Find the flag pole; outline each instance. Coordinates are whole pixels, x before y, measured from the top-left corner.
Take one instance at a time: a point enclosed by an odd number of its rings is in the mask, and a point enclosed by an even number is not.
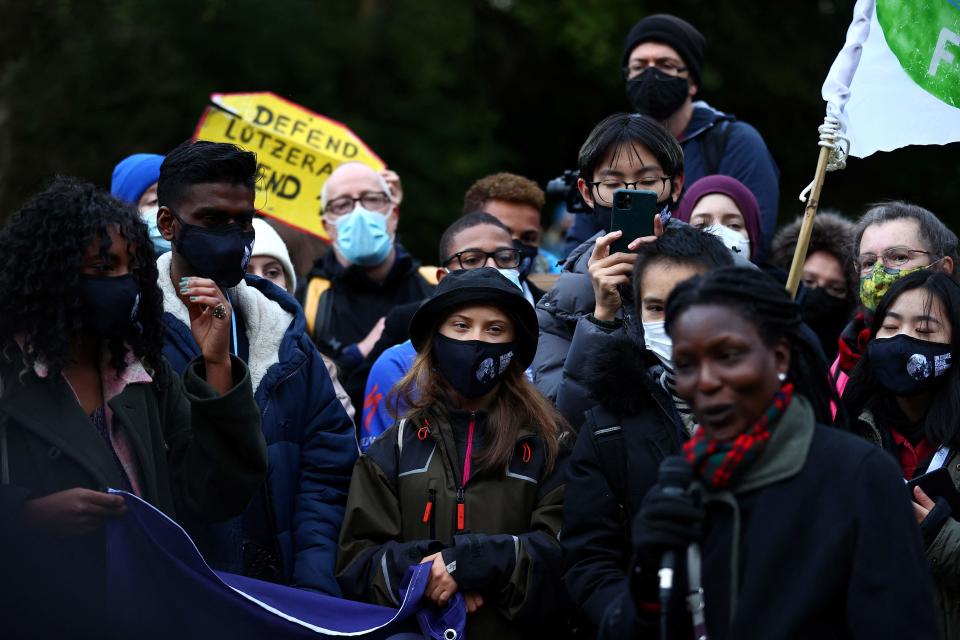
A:
[[[821,147],[811,191],[806,202],[803,220],[787,282],[787,289],[792,298],[796,298],[797,292],[813,229],[814,220],[819,204],[819,198],[827,170],[827,166],[831,151],[830,147]]]

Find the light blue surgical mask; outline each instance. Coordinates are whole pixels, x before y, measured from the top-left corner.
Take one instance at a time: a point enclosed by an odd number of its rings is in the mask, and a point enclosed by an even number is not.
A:
[[[145,208],[140,210],[140,214],[143,220],[148,226],[148,236],[154,246],[157,257],[171,250],[171,243],[163,237],[158,228],[157,223],[158,206]]]
[[[384,262],[393,247],[393,240],[387,230],[387,219],[385,214],[368,210],[358,205],[351,213],[345,215],[336,222],[337,234],[336,244],[343,257],[353,264],[365,267],[375,266]]]
[[[497,267],[497,271],[506,278],[519,289],[522,291],[523,289],[520,278],[519,270],[515,268],[511,269],[506,269]]]

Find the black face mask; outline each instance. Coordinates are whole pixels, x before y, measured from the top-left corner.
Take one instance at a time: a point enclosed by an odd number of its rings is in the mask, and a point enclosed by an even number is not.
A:
[[[868,343],[867,352],[871,368],[880,386],[887,391],[897,396],[912,396],[928,391],[938,385],[945,377],[950,368],[952,356],[950,344],[925,341],[901,334],[891,338],[877,338]]]
[[[503,343],[492,343],[476,340],[464,341],[453,339],[437,333],[432,340],[432,353],[435,366],[444,379],[462,396],[469,399],[479,398],[489,392],[501,381],[509,367],[514,354],[514,346],[513,342]]]
[[[850,318],[851,309],[848,300],[830,295],[824,287],[812,287],[806,289],[804,303],[801,313],[803,320],[818,337],[829,360],[833,361],[838,350],[838,339]]]
[[[654,67],[649,67],[638,76],[627,81],[626,86],[626,94],[631,104],[636,111],[662,122],[679,109],[688,96],[689,84],[687,79],[682,77],[669,75]]]
[[[513,240],[514,247],[520,251],[520,263],[518,267],[519,276],[521,281],[525,281],[533,269],[535,260],[539,252],[539,247],[528,245],[517,240]]]
[[[127,338],[137,325],[135,319],[138,308],[140,293],[139,286],[131,274],[108,277],[81,275],[79,280],[80,316],[83,327],[90,333],[100,338]]]
[[[234,223],[214,228],[209,228],[185,223],[179,216],[171,211],[176,219],[180,222],[181,230],[174,243],[178,254],[183,257],[199,277],[209,278],[219,285],[225,287],[234,287],[242,280],[251,257],[255,236],[253,229],[246,231],[239,225]]]

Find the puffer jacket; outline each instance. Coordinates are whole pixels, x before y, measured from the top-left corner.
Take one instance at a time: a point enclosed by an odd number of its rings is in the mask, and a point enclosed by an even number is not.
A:
[[[605,351],[593,355],[585,373],[600,403],[587,412],[567,469],[562,545],[564,553],[564,584],[580,613],[579,627],[587,637],[600,624],[608,605],[625,587],[631,555],[631,525],[645,495],[656,482],[659,465],[665,457],[680,453],[682,444],[687,438],[668,394],[651,376],[648,367],[656,362],[655,356],[638,348],[627,339],[613,340]]]
[[[266,280],[249,275],[229,293],[240,311],[250,344],[248,363],[269,457],[269,474],[263,488],[258,492],[240,519],[221,525],[191,530],[201,551],[215,568],[339,596],[340,592],[335,579],[336,544],[345,507],[351,471],[359,453],[353,425],[337,397],[321,356],[306,332],[303,311],[288,293]],[[169,253],[159,259],[160,286],[164,296],[164,353],[176,371],[199,352],[186,317],[186,309],[175,294],[169,274]]]
[[[612,329],[601,326],[589,318],[596,304],[588,267],[598,233],[571,253],[555,286],[543,296],[536,306],[540,332],[537,352],[532,366],[534,383],[538,390],[552,401],[569,424],[577,431],[583,422],[585,412],[598,403],[584,374],[589,355],[602,350],[616,337],[632,336],[642,344],[640,324],[630,303],[624,304],[617,312],[617,328]]]
[[[24,519],[26,501],[75,488],[103,491],[124,486],[124,477],[111,449],[80,406],[70,384],[62,375],[43,379],[41,372],[24,371],[19,358],[0,358],[0,638],[107,638],[106,567],[106,536],[103,528],[89,535],[66,537],[37,532]],[[232,358],[233,388],[221,395],[204,380],[202,359],[190,362],[178,377],[163,358],[151,372],[139,362],[130,364],[122,375],[126,386],[106,403],[112,411],[113,428],[129,437],[142,498],[180,523],[223,521],[240,513],[267,476],[267,457],[247,367],[242,361]],[[142,375],[132,376],[135,366]]]
[[[407,568],[440,551],[446,564],[455,566],[452,575],[462,592],[477,591],[484,595],[485,605],[467,618],[467,638],[527,638],[554,626],[565,612],[560,581],[561,550],[558,540],[562,520],[564,463],[562,456],[553,470],[548,473],[543,440],[529,430],[520,434],[506,472],[471,475],[464,487],[461,483],[471,421],[475,432],[474,453],[484,446],[486,415],[435,409],[400,421],[375,441],[356,463],[340,540],[337,576],[346,597],[396,607],[402,578]]]
[[[799,393],[772,429],[770,439],[762,455],[723,491],[699,486],[707,510],[703,537],[700,542],[706,625],[710,640],[804,640],[902,638],[931,640],[937,636],[932,589],[921,542],[907,494],[895,463],[886,454],[851,434],[816,423],[811,405]],[[600,630],[599,638],[659,637],[659,616],[637,611],[631,590],[626,590],[608,609]],[[687,621],[670,627],[669,638],[691,638],[690,615],[683,613]],[[656,593],[656,575],[650,575],[648,585]],[[688,575],[681,555],[681,579]]]
[[[960,522],[956,519],[960,514],[951,514],[938,518],[932,510],[930,516],[921,524],[927,559],[932,575],[940,629],[943,638],[960,638]],[[860,415],[854,427],[866,439],[896,455],[891,438],[881,430],[871,411],[867,410]],[[960,450],[951,450],[945,465],[955,486],[960,490]],[[928,464],[924,461],[924,469],[918,468],[916,476],[922,474]],[[950,507],[943,505],[948,512]]]

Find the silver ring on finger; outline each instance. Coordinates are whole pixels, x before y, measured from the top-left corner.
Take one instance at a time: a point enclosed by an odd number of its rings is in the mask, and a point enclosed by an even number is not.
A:
[[[212,316],[220,320],[224,319],[226,316],[226,309],[224,304],[220,303],[213,308],[212,312]]]

